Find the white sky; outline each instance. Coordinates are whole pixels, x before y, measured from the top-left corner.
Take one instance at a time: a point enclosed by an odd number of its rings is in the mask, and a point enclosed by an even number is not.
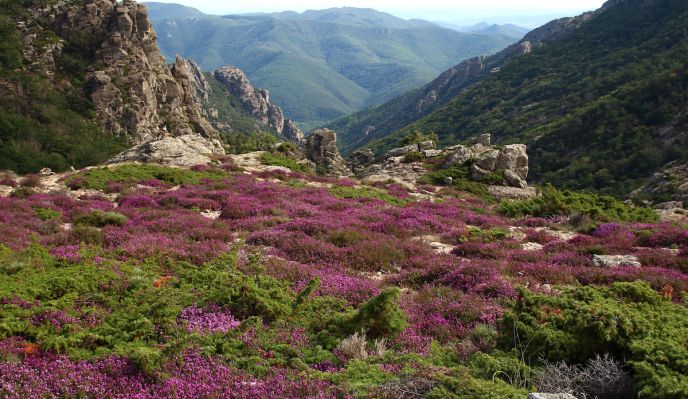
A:
[[[581,12],[598,8],[603,4],[605,0],[443,0],[421,0],[411,1],[389,0],[293,0],[287,1],[265,0],[157,0],[157,1],[178,3],[193,7],[210,14],[223,14],[257,12],[269,12],[291,10],[301,12],[307,9],[320,9],[346,6],[372,8],[390,13],[403,18],[419,18],[431,20],[454,21],[470,20],[491,17],[507,16],[574,15]]]

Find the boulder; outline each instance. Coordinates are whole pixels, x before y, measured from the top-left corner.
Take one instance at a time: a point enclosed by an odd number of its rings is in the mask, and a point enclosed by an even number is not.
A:
[[[328,175],[341,176],[347,176],[352,175],[352,171],[348,168],[344,159],[340,154],[336,145],[336,133],[328,128],[316,131],[307,137],[305,144],[303,148],[305,152],[306,158],[315,163],[315,165]]]
[[[385,158],[390,158],[399,157],[413,151],[418,151],[418,147],[415,143],[411,145],[405,146],[400,148],[396,148],[389,151],[385,154]]]
[[[488,187],[488,193],[494,197],[499,200],[505,199],[516,200],[521,200],[533,198],[538,195],[536,188],[532,187],[520,188],[516,187],[504,186],[496,186],[492,185]]]
[[[445,161],[444,168],[459,167],[472,162],[470,172],[470,178],[478,181],[483,180],[492,173],[499,171],[504,171],[505,177],[505,183],[510,186],[518,188],[527,188],[528,162],[528,157],[526,151],[526,146],[522,144],[507,145],[501,148],[483,146],[490,141],[489,135],[481,135],[476,139],[477,143],[469,147],[464,145],[460,145],[451,147],[451,152]]]
[[[470,179],[473,180],[478,181],[482,181],[484,180],[494,172],[487,170],[483,169],[476,164],[472,164],[470,168]]]
[[[505,170],[504,173],[504,177],[507,182],[509,186],[521,188],[526,188],[527,186],[527,182],[525,181],[518,175],[514,172],[510,170]]]
[[[221,144],[218,140],[208,139],[196,134],[190,134],[177,137],[168,137],[147,142],[136,146],[112,158],[108,163],[134,162],[132,161],[145,162],[152,162],[170,165],[186,167],[201,164],[206,164],[211,162],[215,156],[225,155],[225,152]]]
[[[636,256],[632,255],[593,255],[593,265],[597,267],[612,268],[620,266],[627,266],[640,267],[642,266],[639,260]]]
[[[476,160],[475,165],[482,169],[487,171],[492,172],[497,170],[497,165],[498,159],[502,156],[499,150],[494,149],[486,151],[479,155],[479,158]],[[507,169],[505,168],[498,168],[501,169]]]
[[[461,145],[455,147],[453,151],[447,158],[443,166],[444,169],[448,169],[454,167],[459,167],[464,165],[471,160],[472,160],[474,155],[472,150],[468,147]]]
[[[426,141],[419,143],[418,144],[418,151],[423,152],[423,151],[432,150],[435,148],[435,144],[434,142],[429,140],[430,141]]]
[[[522,144],[505,145],[499,152],[498,158],[496,164],[496,169],[510,170],[517,174],[521,179],[525,181],[528,175],[528,162],[529,162],[526,145]]]

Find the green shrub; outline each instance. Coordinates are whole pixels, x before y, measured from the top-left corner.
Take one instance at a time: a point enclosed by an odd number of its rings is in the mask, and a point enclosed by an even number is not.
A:
[[[453,370],[449,375],[441,375],[436,378],[439,384],[427,397],[429,399],[522,399],[527,396],[528,390],[516,387],[509,384],[501,379],[495,378],[486,379],[476,378],[466,367],[461,367]]]
[[[438,185],[445,185],[445,181],[447,177],[452,177],[452,186],[458,190],[470,193],[488,202],[494,202],[494,198],[489,194],[487,184],[483,182],[472,181],[468,179],[469,173],[468,167],[463,166],[461,167],[453,167],[446,169],[439,169],[428,173],[419,179],[419,183]]]
[[[599,354],[608,353],[617,359],[625,360],[633,369],[637,389],[641,398],[688,398],[688,330],[685,325],[688,320],[688,308],[681,304],[676,304],[656,292],[645,282],[624,283],[603,287],[578,287],[566,290],[558,296],[531,293],[525,289],[520,290],[520,299],[511,311],[505,315],[502,328],[504,334],[500,343],[506,348],[513,348],[515,344],[531,360],[543,354],[549,360],[580,364]],[[514,342],[514,336],[520,337],[518,342]]]
[[[331,194],[339,198],[348,199],[368,198],[381,200],[390,204],[400,206],[405,204],[410,200],[401,199],[391,195],[382,190],[367,186],[357,187],[333,186],[328,190]]]
[[[52,209],[46,208],[42,208],[38,207],[40,208],[35,208],[35,213],[38,218],[43,221],[46,221],[54,219],[61,219],[62,215],[61,212]]]
[[[366,331],[371,338],[393,336],[404,330],[408,325],[406,317],[403,311],[399,306],[397,302],[401,292],[398,288],[389,288],[384,290],[378,295],[361,305],[355,315],[344,323],[344,327],[347,332],[351,334],[359,331]]]
[[[306,165],[300,164],[294,159],[288,156],[278,153],[265,152],[261,157],[260,160],[264,165],[277,166],[284,167],[296,172],[313,172]]]
[[[505,215],[513,217],[533,216],[540,217],[545,217],[580,214],[588,216],[597,221],[623,221],[654,222],[658,220],[656,213],[651,209],[642,207],[632,207],[612,197],[589,193],[570,191],[561,191],[547,184],[541,191],[541,195],[535,198],[519,201],[504,201],[500,206],[500,212]]]
[[[422,162],[426,158],[424,154],[418,151],[413,151],[406,153],[404,156],[403,162],[406,163]]]
[[[212,169],[204,171],[196,171],[188,169],[168,167],[158,165],[147,164],[143,165],[124,165],[108,168],[109,167],[91,169],[72,176],[66,181],[67,185],[74,182],[78,182],[80,188],[86,188],[104,191],[109,183],[113,182],[127,184],[134,184],[154,179],[173,185],[188,184],[200,184],[204,179],[217,180],[226,177],[226,173],[220,170]]]
[[[417,130],[409,133],[404,137],[400,140],[399,144],[402,146],[406,146],[414,144],[418,144],[427,141],[433,141],[434,143],[438,143],[438,138],[436,134],[432,133],[424,134]]]
[[[79,225],[83,225],[97,227],[103,227],[111,225],[116,226],[122,226],[127,220],[127,216],[114,212],[106,212],[99,210],[95,210],[90,212],[78,215],[73,217],[74,224]]]

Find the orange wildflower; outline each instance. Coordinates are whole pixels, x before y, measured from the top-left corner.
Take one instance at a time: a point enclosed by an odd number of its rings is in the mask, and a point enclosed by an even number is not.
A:
[[[673,291],[674,291],[672,286],[667,285],[662,288],[660,292],[664,297],[671,300],[673,297]]]
[[[154,280],[153,285],[155,286],[153,287],[159,288],[168,285],[169,282],[173,280],[173,276],[164,276]]]
[[[22,352],[25,357],[33,356],[38,354],[40,348],[38,344],[32,343],[26,343],[22,345]]]

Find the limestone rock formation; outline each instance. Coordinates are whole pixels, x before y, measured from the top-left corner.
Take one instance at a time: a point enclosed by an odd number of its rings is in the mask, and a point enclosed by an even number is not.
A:
[[[239,98],[245,110],[251,114],[259,123],[272,128],[283,137],[290,140],[299,142],[303,140],[304,135],[290,119],[284,117],[283,111],[277,106],[270,103],[269,92],[266,90],[257,89],[252,86],[244,72],[233,66],[228,66],[219,69],[213,73],[218,81],[222,83],[229,92]]]
[[[220,156],[226,154],[221,143],[215,139],[208,139],[196,134],[189,134],[176,137],[167,137],[157,140],[150,141],[136,146],[127,151],[120,154],[110,160],[110,163],[131,162],[135,161],[140,162],[152,162],[170,165],[190,167],[194,165],[211,163],[214,156]]]
[[[61,41],[67,40],[80,42],[89,41],[88,46],[95,49],[89,56],[91,63],[85,78],[87,94],[94,104],[98,122],[107,133],[126,136],[132,144],[139,144],[168,135],[175,136],[199,134],[205,137],[215,137],[216,133],[203,116],[197,99],[184,83],[188,76],[175,68],[171,71],[166,65],[158,49],[156,36],[148,19],[146,7],[131,0],[120,2],[113,0],[88,0],[84,2],[58,2],[34,12],[53,27]]]
[[[344,176],[348,176],[352,174],[348,168],[344,159],[340,154],[336,145],[336,134],[333,130],[324,129],[318,130],[308,136],[303,147],[307,159],[315,163],[316,167],[321,168],[323,172],[329,175]]]

